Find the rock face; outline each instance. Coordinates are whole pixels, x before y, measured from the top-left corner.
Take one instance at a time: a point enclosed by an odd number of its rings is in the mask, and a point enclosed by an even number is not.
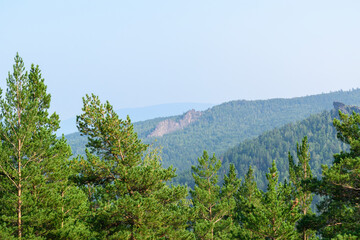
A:
[[[183,129],[192,123],[198,120],[202,113],[201,111],[196,111],[193,109],[184,114],[181,119],[177,121],[169,119],[163,121],[159,123],[158,124],[155,129],[152,133],[147,136],[149,137],[160,137],[178,130]]]
[[[344,103],[338,102],[333,102],[333,105],[336,110],[340,110],[345,108],[346,105]]]
[[[338,102],[333,102],[334,109],[335,108],[338,112],[339,110],[343,113],[348,114],[352,114],[353,111],[357,113],[360,113],[360,107],[356,106],[345,105],[344,103]]]

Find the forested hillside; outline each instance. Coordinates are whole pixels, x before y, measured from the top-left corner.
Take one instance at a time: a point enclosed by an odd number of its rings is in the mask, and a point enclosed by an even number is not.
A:
[[[190,169],[190,166],[196,162],[197,157],[201,155],[203,150],[220,155],[230,148],[243,141],[257,136],[276,127],[280,127],[286,124],[302,120],[313,114],[332,109],[334,101],[342,102],[348,105],[360,105],[360,89],[349,91],[340,91],[331,93],[288,99],[277,99],[250,101],[241,100],[228,102],[213,107],[203,112],[197,121],[192,123],[185,128],[160,137],[148,137],[156,128],[159,123],[168,119],[177,120],[184,116],[176,116],[168,118],[161,118],[140,122],[134,124],[135,130],[140,138],[145,142],[162,148],[162,158],[164,166],[168,166],[172,165],[182,171],[186,169]],[[72,148],[74,155],[84,153],[84,146],[86,143],[86,138],[81,138],[78,133],[67,135],[66,136]]]
[[[329,111],[325,111],[321,113],[312,115],[304,120],[294,123],[287,124],[284,126],[268,131],[253,139],[243,141],[220,156],[222,160],[223,168],[220,172],[225,173],[225,169],[228,169],[230,164],[234,164],[236,169],[240,176],[245,176],[250,165],[253,169],[256,180],[260,189],[265,189],[266,185],[266,174],[271,166],[273,160],[275,160],[280,173],[279,176],[281,181],[288,177],[289,173],[288,164],[288,153],[295,157],[296,153],[296,145],[301,142],[303,137],[307,135],[310,148],[311,159],[310,164],[315,176],[321,176],[321,164],[332,164],[334,154],[346,149],[346,145],[337,139],[336,135],[336,131],[333,125],[333,119],[339,117],[338,112],[339,108]],[[192,177],[188,169],[178,174],[180,175],[174,181],[182,184],[187,183],[193,185]],[[339,110],[350,114],[354,110],[358,112],[358,107],[343,107]]]
[[[330,111],[325,111],[319,114],[313,115],[306,119],[296,123],[292,123],[265,133],[251,140],[247,140],[232,148],[225,152],[222,157],[223,162],[223,166],[227,166],[233,162],[240,176],[245,176],[249,165],[253,167],[260,188],[264,188],[266,181],[266,174],[271,165],[273,160],[275,160],[280,174],[280,179],[282,180],[289,175],[288,162],[288,155],[289,151],[292,156],[296,156],[296,147],[297,143],[301,143],[302,137],[307,136],[308,140],[311,160],[310,165],[315,176],[321,176],[321,164],[331,165],[333,159],[333,155],[338,152],[348,150],[347,146],[336,137],[336,130],[333,125],[333,118],[339,118],[338,109],[334,109]],[[347,114],[353,111],[359,112],[358,107],[347,107],[347,111],[340,109]]]
[[[275,99],[256,101],[233,101],[216,106],[204,112],[199,120],[183,130],[172,133],[156,139],[155,145],[163,147],[163,160],[165,167],[171,164],[180,169],[184,169],[196,162],[196,158],[200,155],[204,149],[217,155],[221,154],[229,148],[243,141],[257,136],[266,131],[271,130],[276,127],[280,127],[288,123],[295,122],[304,119],[312,114],[333,109],[333,101],[338,101],[352,105],[360,105],[360,90],[346,92],[338,92],[291,99]],[[156,138],[146,138],[142,131],[138,131],[139,135],[146,143],[153,143]],[[137,129],[137,123],[134,128]]]

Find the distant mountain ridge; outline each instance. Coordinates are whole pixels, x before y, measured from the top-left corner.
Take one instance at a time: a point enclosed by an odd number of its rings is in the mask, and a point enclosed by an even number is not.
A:
[[[259,100],[252,101],[240,100],[228,102],[215,106],[202,112],[197,121],[192,122],[183,128],[159,137],[148,137],[157,127],[159,123],[168,120],[178,121],[186,114],[175,116],[155,119],[134,123],[134,127],[137,132],[139,137],[146,143],[162,147],[162,161],[164,166],[172,165],[182,171],[189,169],[195,163],[197,158],[202,155],[203,150],[207,150],[210,154],[214,153],[219,156],[228,149],[242,142],[247,139],[251,139],[258,136],[266,131],[283,126],[292,122],[300,121],[308,117],[312,114],[316,114],[326,110],[331,110],[335,101],[343,103],[347,105],[360,105],[360,89],[356,89],[349,91],[342,91],[288,99],[281,99]],[[77,134],[66,136],[75,153],[82,153],[86,142],[86,138],[80,138]]]

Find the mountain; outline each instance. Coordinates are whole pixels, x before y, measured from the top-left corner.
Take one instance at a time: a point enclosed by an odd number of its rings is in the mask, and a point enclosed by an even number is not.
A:
[[[213,107],[203,112],[199,118],[185,128],[159,137],[151,137],[153,132],[165,119],[158,119],[141,122],[135,124],[135,128],[138,132],[139,136],[147,143],[162,147],[163,151],[163,163],[166,167],[171,164],[181,170],[188,169],[195,163],[197,159],[205,149],[211,154],[221,155],[229,148],[247,139],[253,138],[276,127],[280,127],[288,123],[299,121],[304,119],[313,114],[332,109],[334,101],[341,102],[350,105],[360,105],[360,89],[351,91],[341,91],[325,94],[287,99],[276,99],[249,101],[241,100],[224,103]],[[180,121],[186,114],[170,118],[176,121]]]
[[[165,125],[166,120],[175,123],[180,123],[189,113],[172,117],[160,118],[135,123],[134,126],[139,136],[145,142],[153,145],[162,147],[163,166],[174,165],[180,172],[189,169],[191,165],[195,164],[198,157],[206,150],[211,154],[221,155],[228,149],[248,139],[256,137],[265,132],[292,122],[303,120],[313,114],[319,113],[325,110],[332,110],[333,101],[342,102],[348,105],[360,105],[360,89],[356,89],[351,91],[341,91],[329,93],[288,99],[276,99],[248,101],[244,100],[232,101],[215,106],[198,114],[199,116],[189,124],[174,131],[166,132],[160,136],[154,136],[154,132],[161,125]],[[67,136],[69,142],[73,148],[74,153],[80,153],[84,150],[77,147],[81,145],[80,141],[86,142],[86,139],[82,139],[75,135]]]
[[[126,108],[120,109],[116,111],[120,118],[125,119],[128,114],[131,118],[132,122],[144,121],[147,120],[162,117],[167,117],[182,114],[190,109],[195,109],[199,111],[205,110],[215,105],[214,104],[206,103],[172,103],[168,104],[163,104],[145,107],[133,108]],[[69,134],[74,133],[78,131],[76,127],[76,117],[75,117],[61,121],[61,127],[57,134],[59,135],[64,134]]]
[[[230,164],[234,164],[239,176],[245,176],[250,166],[253,168],[258,185],[261,189],[265,190],[266,186],[266,174],[271,166],[273,160],[275,160],[279,171],[281,181],[288,177],[288,152],[296,159],[296,149],[297,143],[301,143],[304,136],[307,136],[308,140],[311,159],[310,164],[313,174],[319,178],[321,175],[321,165],[331,165],[333,161],[333,155],[342,151],[348,150],[348,146],[337,139],[337,133],[333,125],[333,119],[339,117],[338,112],[339,110],[344,113],[350,114],[354,111],[360,114],[360,108],[356,106],[348,106],[338,102],[334,102],[334,109],[313,115],[301,121],[294,123],[290,123],[278,128],[266,132],[253,139],[246,140],[231,148],[221,155],[222,165],[222,170],[220,171],[223,175],[229,167]],[[183,171],[174,182],[192,185],[192,179],[190,171]]]
[[[266,184],[266,179],[265,175],[271,165],[273,160],[275,160],[280,174],[281,181],[288,176],[288,152],[296,159],[296,147],[297,143],[301,143],[303,137],[307,135],[309,145],[311,160],[310,165],[315,176],[321,176],[321,164],[331,165],[333,161],[333,155],[341,151],[346,150],[346,145],[339,141],[336,136],[336,131],[332,123],[334,118],[338,118],[338,111],[334,109],[330,111],[325,111],[321,113],[313,115],[297,123],[291,123],[264,133],[253,139],[247,140],[228,150],[223,154],[221,158],[225,167],[232,163],[234,164],[240,176],[244,176],[248,170],[250,164],[253,168],[260,188],[265,188]]]

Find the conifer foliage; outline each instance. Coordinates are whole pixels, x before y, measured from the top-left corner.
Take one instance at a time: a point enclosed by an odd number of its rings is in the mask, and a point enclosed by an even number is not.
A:
[[[6,93],[0,94],[0,239],[184,239],[236,239],[307,240],[320,238],[325,239],[360,239],[360,114],[347,115],[340,112],[340,120],[335,119],[333,123],[342,142],[350,146],[349,151],[335,154],[333,166],[323,166],[323,178],[314,180],[310,167],[309,145],[306,137],[297,146],[296,159],[288,153],[289,181],[279,182],[279,173],[274,160],[266,176],[267,185],[266,191],[259,190],[253,170],[250,166],[242,184],[236,174],[235,165],[229,164],[229,172],[224,176],[223,183],[219,184],[219,173],[222,163],[214,155],[210,157],[206,151],[198,160],[198,165],[192,167],[195,186],[190,192],[191,199],[187,197],[188,187],[180,185],[174,186],[169,183],[175,176],[175,169],[162,167],[159,151],[143,143],[136,134],[129,117],[124,120],[120,119],[109,102],[103,103],[94,95],[83,97],[83,113],[77,117],[78,128],[81,134],[88,137],[86,156],[79,156],[71,159],[71,150],[64,137],[56,137],[55,132],[59,127],[59,115],[48,113],[51,98],[43,79],[39,67],[32,65],[29,72],[25,71],[23,60],[16,54],[12,73],[8,75]],[[317,215],[313,214],[310,207],[314,193],[322,196]]]
[[[295,228],[295,224],[299,217],[297,205],[291,197],[292,187],[285,182],[284,184],[278,183],[278,173],[274,160],[267,176],[268,183],[266,192],[259,191],[253,181],[252,173],[252,169],[250,168],[244,183],[240,189],[239,193],[237,196],[239,220],[240,226],[243,228],[240,232],[241,239],[269,239],[273,240],[284,239],[297,239],[297,234]]]
[[[263,239],[257,232],[249,228],[251,225],[250,215],[254,209],[261,205],[261,196],[262,192],[258,189],[257,184],[254,177],[254,172],[251,166],[250,166],[246,175],[243,182],[239,188],[238,192],[235,194],[236,206],[236,213],[235,218],[238,225],[237,237],[241,239]]]
[[[25,71],[23,60],[16,54],[12,75],[9,73],[7,80],[7,87],[5,98],[1,98],[0,105],[1,112],[0,121],[0,239],[26,239],[55,238],[59,239],[70,238],[68,228],[71,222],[72,236],[76,236],[77,227],[81,228],[84,233],[87,227],[78,225],[75,220],[82,215],[82,193],[78,191],[76,187],[69,182],[68,158],[72,153],[64,138],[58,139],[54,133],[59,127],[59,120],[56,114],[49,115],[48,110],[50,106],[50,94],[48,94],[38,66],[32,65],[29,73]]]
[[[187,208],[183,205],[186,201],[187,190],[185,186],[168,187],[165,182],[175,177],[175,170],[170,167],[166,169],[161,167],[159,156],[156,151],[149,150],[149,147],[141,142],[134,131],[130,119],[120,120],[108,101],[103,105],[95,95],[87,96],[83,99],[83,113],[77,119],[79,131],[88,137],[89,142],[87,146],[86,159],[82,158],[79,163],[80,174],[78,181],[86,193],[91,204],[91,212],[89,220],[98,239],[186,239],[191,233],[185,230],[187,218]]]
[[[313,196],[310,190],[304,188],[304,183],[312,179],[312,174],[309,162],[310,162],[309,144],[306,135],[302,141],[301,145],[297,144],[297,157],[298,161],[297,165],[290,153],[288,158],[289,162],[289,170],[290,180],[294,188],[293,193],[294,202],[298,205],[299,213],[303,216],[312,215],[311,205],[313,198]],[[308,229],[303,225],[299,225],[298,228],[303,228],[300,231],[300,238],[304,240],[311,239],[311,237],[315,236],[315,231]]]
[[[350,145],[350,152],[343,152],[334,155],[334,161],[332,167],[323,166],[323,178],[314,180],[312,186],[313,191],[318,194],[323,196],[324,198],[319,205],[318,209],[321,214],[315,218],[305,219],[309,225],[319,231],[324,238],[349,239],[356,239],[360,238],[360,152],[360,115],[354,112],[350,116],[339,112],[340,120],[334,119],[334,125],[338,132],[337,137],[345,143]]]
[[[241,182],[236,176],[234,165],[230,165],[230,170],[228,175],[224,179],[224,183],[221,189],[218,183],[218,177],[217,173],[221,166],[221,161],[217,159],[214,154],[210,159],[207,152],[205,151],[202,157],[198,158],[198,166],[193,166],[192,168],[194,172],[193,175],[195,182],[195,189],[191,191],[194,208],[195,217],[193,226],[196,239],[233,239],[232,232],[234,231],[233,214],[234,216],[235,202],[234,195],[237,191]]]

